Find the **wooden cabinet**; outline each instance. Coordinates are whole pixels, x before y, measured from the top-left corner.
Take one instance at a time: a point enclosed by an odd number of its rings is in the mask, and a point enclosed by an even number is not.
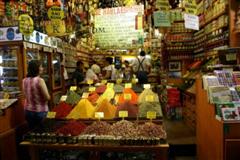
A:
[[[240,121],[229,122],[225,122],[216,119],[215,106],[211,104],[209,104],[207,96],[207,91],[203,90],[202,81],[201,77],[198,77],[196,81],[196,119],[197,125],[196,129],[197,145],[197,155],[199,160],[239,160],[240,136]]]
[[[190,93],[186,91],[186,92],[183,93],[183,119],[186,125],[189,127],[194,131],[196,130],[196,99],[195,94]]]

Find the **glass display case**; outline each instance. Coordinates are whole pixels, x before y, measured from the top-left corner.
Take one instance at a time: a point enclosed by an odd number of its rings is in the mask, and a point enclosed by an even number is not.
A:
[[[17,47],[0,47],[0,98],[4,98],[4,97],[6,94],[10,96],[9,98],[17,98],[17,97],[20,92],[20,90],[18,78],[18,56],[19,48]]]
[[[52,60],[53,72],[53,89],[61,88],[62,86],[62,74],[61,61],[62,55],[59,53],[54,53],[53,56]]]

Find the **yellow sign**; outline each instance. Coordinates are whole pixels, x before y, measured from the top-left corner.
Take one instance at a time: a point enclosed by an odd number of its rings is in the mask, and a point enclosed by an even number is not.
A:
[[[23,14],[21,15],[20,15],[18,19],[19,21],[19,28],[20,32],[24,35],[31,35],[33,33],[34,29],[34,23],[31,17],[27,14]]]
[[[52,20],[53,19],[59,19],[60,20],[64,18],[64,11],[60,8],[62,7],[54,6],[50,8],[49,7],[47,14],[48,14],[48,18]]]
[[[132,98],[131,94],[124,94],[124,100],[131,100]]]
[[[47,21],[45,23],[45,27],[46,31],[49,36],[64,36],[66,34],[66,30],[65,21],[63,20],[53,19],[55,20]]]
[[[94,80],[91,79],[87,80],[87,84],[91,85],[92,83],[93,85],[93,81]]]
[[[84,92],[82,95],[82,98],[86,98],[84,99],[88,98],[89,94],[89,93]]]
[[[133,78],[132,80],[132,84],[136,84],[138,81],[138,79],[137,78]]]
[[[146,102],[154,102],[154,96],[152,95],[147,95],[145,98]]]
[[[61,96],[60,101],[66,101],[67,97],[68,96],[65,95]]]
[[[95,118],[102,119],[100,118],[104,118],[104,112],[95,112]]]
[[[132,88],[132,84],[130,83],[126,83],[125,86],[125,88]]]
[[[94,92],[96,89],[96,87],[90,87],[89,90],[90,92]]]
[[[107,80],[102,80],[101,82],[102,84],[106,84],[107,82]]]
[[[156,119],[156,112],[152,111],[148,111],[147,114],[147,118],[150,119]]]
[[[195,0],[186,0],[184,5],[185,9],[186,14],[187,13],[196,15],[197,13],[197,5]]]
[[[77,86],[71,86],[70,89],[70,91],[76,91],[77,90]]]
[[[144,84],[144,89],[150,89],[151,87],[151,85],[149,84]]]
[[[55,118],[56,114],[56,112],[50,112],[50,110],[47,114],[47,118],[51,119]]]
[[[128,111],[119,111],[119,117],[123,118],[128,117]]]
[[[117,84],[121,84],[122,83],[122,79],[117,79],[116,83],[117,81]]]

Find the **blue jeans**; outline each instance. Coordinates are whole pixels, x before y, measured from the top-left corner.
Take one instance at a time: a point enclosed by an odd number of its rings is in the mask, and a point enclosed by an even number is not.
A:
[[[31,130],[41,125],[44,118],[46,117],[47,113],[48,112],[36,112],[25,110],[25,117],[28,123],[29,127]]]

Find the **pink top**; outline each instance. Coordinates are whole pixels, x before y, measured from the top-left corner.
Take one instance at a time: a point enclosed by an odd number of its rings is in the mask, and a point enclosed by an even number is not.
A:
[[[40,77],[38,76],[36,77],[28,77],[23,79],[23,89],[26,96],[25,105],[25,110],[37,112],[47,112],[48,110],[48,104],[46,98],[45,98],[42,90],[40,84]]]

